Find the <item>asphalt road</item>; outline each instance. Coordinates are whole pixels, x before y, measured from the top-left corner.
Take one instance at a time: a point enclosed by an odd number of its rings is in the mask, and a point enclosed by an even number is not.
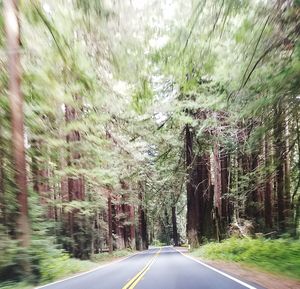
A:
[[[50,289],[144,289],[243,289],[247,288],[252,289],[259,289],[263,288],[256,285],[247,284],[242,281],[208,266],[206,264],[200,263],[183,255],[171,247],[162,247],[148,250],[137,254],[126,259],[78,276],[37,288]]]

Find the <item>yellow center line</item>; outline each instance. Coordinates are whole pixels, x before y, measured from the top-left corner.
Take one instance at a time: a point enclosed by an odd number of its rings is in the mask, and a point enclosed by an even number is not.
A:
[[[143,268],[143,269],[136,274],[133,278],[126,283],[122,289],[133,289],[143,277],[150,268],[157,258],[160,253],[161,249],[161,247],[159,250],[149,261]]]

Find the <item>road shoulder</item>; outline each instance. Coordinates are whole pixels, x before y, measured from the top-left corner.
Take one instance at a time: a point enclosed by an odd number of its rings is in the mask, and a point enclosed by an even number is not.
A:
[[[270,289],[300,289],[300,281],[280,276],[271,273],[258,271],[258,269],[250,266],[238,263],[221,261],[204,260],[193,256],[193,258],[200,260],[213,267],[237,278],[245,281],[251,283],[255,283],[265,288]]]
[[[127,256],[119,257],[114,257],[108,260],[103,260],[96,263],[95,261],[95,267],[86,271],[81,271],[71,275],[63,277],[53,281],[53,282],[41,284],[36,287],[32,288],[35,289],[40,289],[48,286],[66,281],[70,279],[77,278],[83,275],[99,270],[106,267],[123,261],[136,255],[140,253],[140,252],[135,251],[131,253],[130,252]]]

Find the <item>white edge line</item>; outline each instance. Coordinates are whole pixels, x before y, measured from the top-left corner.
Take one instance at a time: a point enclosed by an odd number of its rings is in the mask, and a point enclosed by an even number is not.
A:
[[[179,249],[174,248],[175,250],[185,257],[190,259],[212,270],[234,281],[246,287],[246,288],[253,289],[257,289],[257,288],[246,283],[232,276],[217,269],[211,266],[206,264],[199,260],[185,254],[178,250]]]
[[[88,271],[77,274],[73,276],[69,277],[43,285],[42,286],[34,287],[34,289],[38,289],[45,288],[48,286],[53,285],[64,282],[71,279],[76,278],[81,276],[98,270],[123,261],[132,257],[138,254],[143,253],[141,252],[137,252],[121,259],[115,261],[109,262],[109,263],[98,266],[95,268]]]

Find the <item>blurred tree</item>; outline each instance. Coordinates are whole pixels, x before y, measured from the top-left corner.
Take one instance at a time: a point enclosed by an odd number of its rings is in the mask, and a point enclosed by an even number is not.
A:
[[[30,229],[28,217],[28,204],[27,185],[26,168],[24,134],[24,123],[23,102],[23,98],[21,90],[21,73],[20,52],[21,48],[20,43],[18,1],[8,0],[4,2],[4,14],[7,43],[8,66],[9,86],[8,92],[9,98],[11,117],[11,133],[13,149],[15,175],[15,179],[17,190],[17,196],[19,208],[19,211],[17,219],[17,237],[22,247],[28,247],[30,243]]]

